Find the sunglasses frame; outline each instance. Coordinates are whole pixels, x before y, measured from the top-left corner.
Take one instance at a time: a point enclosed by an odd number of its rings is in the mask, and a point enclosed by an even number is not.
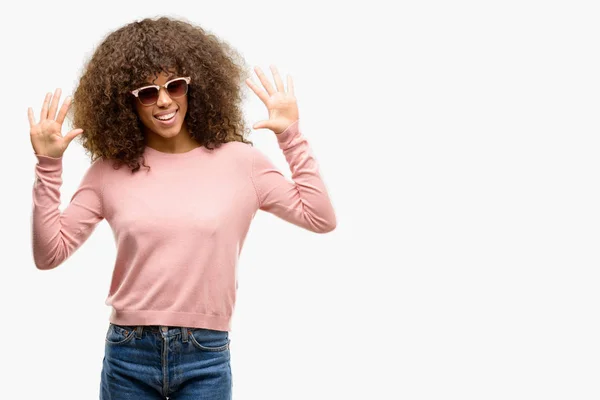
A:
[[[145,106],[152,106],[158,101],[158,97],[154,103],[150,104],[144,104],[139,98],[139,91],[144,89],[153,87],[157,89],[158,93],[160,93],[160,89],[163,87],[167,90],[167,94],[172,98],[177,98],[185,96],[189,89],[189,85],[191,81],[191,77],[179,77],[168,81],[163,85],[148,85],[137,89],[130,92],[132,94],[137,98],[140,103]],[[184,95],[176,97],[172,97],[168,92],[168,86],[171,82],[176,81],[181,79],[185,80],[188,86]]]

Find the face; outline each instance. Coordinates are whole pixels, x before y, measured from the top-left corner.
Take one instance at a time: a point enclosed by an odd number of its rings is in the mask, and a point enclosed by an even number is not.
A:
[[[188,101],[187,94],[181,97],[171,98],[165,88],[160,87],[158,99],[156,103],[152,105],[145,105],[140,102],[139,99],[135,99],[135,103],[136,111],[144,126],[146,135],[151,136],[150,141],[158,139],[158,141],[175,137],[181,133],[187,133],[187,129],[184,120],[187,110]],[[161,74],[153,76],[146,80],[148,85],[163,85],[170,80],[181,77],[172,72],[169,75],[162,71]],[[160,121],[157,117],[175,112],[174,117],[167,121]]]

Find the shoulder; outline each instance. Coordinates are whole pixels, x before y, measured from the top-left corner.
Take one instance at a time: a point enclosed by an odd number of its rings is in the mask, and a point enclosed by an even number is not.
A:
[[[222,144],[221,148],[224,149],[222,153],[227,160],[238,167],[246,170],[250,168],[251,174],[256,174],[262,171],[270,171],[275,169],[275,165],[270,157],[262,150],[252,144],[237,141],[233,141]]]
[[[102,175],[109,164],[108,160],[102,157],[99,157],[94,160],[90,160],[90,163],[87,172],[88,174],[92,174],[97,176],[101,176]]]
[[[222,143],[220,147],[212,151],[216,154],[220,153],[227,157],[233,158],[237,160],[244,160],[250,162],[258,150],[252,144],[238,141],[232,141],[230,142]]]
[[[250,143],[247,143],[239,141],[229,141],[231,142],[222,143],[220,148],[229,149],[229,151],[242,152],[246,152],[253,147]]]

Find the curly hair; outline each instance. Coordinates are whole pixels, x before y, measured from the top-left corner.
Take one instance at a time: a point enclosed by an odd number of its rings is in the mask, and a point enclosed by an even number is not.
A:
[[[72,105],[69,110],[73,123],[73,128],[81,128],[84,132],[76,137],[93,160],[101,157],[114,160],[117,168],[126,163],[133,173],[139,170],[146,142],[142,123],[135,110],[135,98],[130,91],[147,84],[146,78],[174,69],[178,76],[191,76],[191,81],[188,91],[188,109],[185,120],[190,135],[201,145],[211,150],[226,142],[239,141],[253,145],[245,136],[251,132],[246,126],[241,106],[245,95],[242,89],[244,79],[251,74],[241,54],[226,42],[193,23],[163,16],[157,19],[148,18],[130,23],[108,34],[97,48],[84,68],[72,98]]]

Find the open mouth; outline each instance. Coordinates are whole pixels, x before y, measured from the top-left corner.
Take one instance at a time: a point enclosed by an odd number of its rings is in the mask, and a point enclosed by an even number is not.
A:
[[[159,118],[155,116],[153,118],[162,124],[168,124],[173,122],[176,118],[176,116],[179,110],[176,110],[176,111],[170,114],[163,116],[162,116]]]

